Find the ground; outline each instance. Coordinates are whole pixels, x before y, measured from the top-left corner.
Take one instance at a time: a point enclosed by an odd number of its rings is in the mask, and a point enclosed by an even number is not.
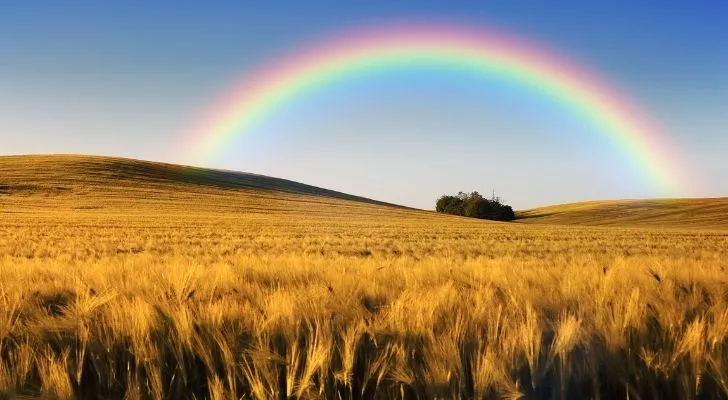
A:
[[[499,223],[449,216],[397,206],[268,177],[111,158],[72,156],[0,157],[0,396],[41,396],[59,398],[491,398],[728,398],[728,212],[725,199],[585,203],[524,211],[515,223]]]

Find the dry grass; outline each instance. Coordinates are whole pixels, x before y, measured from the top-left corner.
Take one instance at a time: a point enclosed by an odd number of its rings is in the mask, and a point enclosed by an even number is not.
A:
[[[300,186],[273,187],[281,181],[215,181],[186,179],[186,170],[128,161],[72,157],[0,158],[0,397],[159,399],[310,398],[600,398],[728,398],[728,233],[717,230],[668,230],[489,223],[313,194],[317,189]]]
[[[686,228],[695,229],[728,229],[728,198],[705,198],[698,199],[627,200],[613,201],[596,201],[550,206],[527,210],[520,212],[521,222],[544,224],[556,224],[598,226],[643,227],[666,229]]]

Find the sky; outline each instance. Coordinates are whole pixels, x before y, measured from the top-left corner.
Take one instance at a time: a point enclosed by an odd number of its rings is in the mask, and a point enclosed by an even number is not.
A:
[[[203,114],[237,83],[290,53],[336,37],[349,30],[414,20],[484,28],[515,34],[593,71],[627,96],[659,128],[662,139],[676,150],[671,161],[684,177],[676,197],[728,197],[728,1],[583,2],[579,1],[367,1],[287,1],[183,2],[159,1],[59,2],[51,1],[3,2],[0,17],[0,155],[62,153],[109,155],[187,164],[196,162],[189,150],[191,129],[199,124]],[[463,191],[493,192],[516,209],[583,200],[662,197],[666,195],[615,142],[592,124],[537,91],[495,77],[477,77],[429,68],[384,70],[303,95],[279,106],[265,119],[229,143],[204,166],[269,175],[408,206],[432,209],[438,196]]]

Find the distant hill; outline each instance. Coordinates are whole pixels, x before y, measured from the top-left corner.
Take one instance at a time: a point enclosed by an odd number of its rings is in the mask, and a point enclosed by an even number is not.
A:
[[[396,205],[283,179],[248,173],[194,167],[122,158],[78,155],[26,155],[22,156],[0,156],[0,215],[26,213],[41,214],[73,211],[73,216],[106,214],[148,216],[150,211],[173,218],[189,213],[216,215],[222,214],[237,218],[274,214],[282,219],[291,218],[320,219],[323,224],[332,220],[355,217],[368,224],[377,223],[377,218],[398,218],[415,220],[448,218],[459,224],[481,224],[494,222],[445,215]],[[690,199],[599,201],[559,205],[519,211],[517,223],[537,224],[673,228],[708,229],[728,229],[728,198]],[[145,223],[140,216],[138,223]]]
[[[607,201],[594,201],[550,206],[526,210],[518,212],[518,221],[525,223],[575,225],[640,227],[728,229],[728,198],[701,198],[694,199],[623,200]]]
[[[283,179],[248,173],[194,167],[163,163],[111,157],[64,155],[46,155],[30,156],[0,156],[0,191],[31,189],[33,186],[64,185],[85,185],[94,184],[100,186],[127,184],[146,186],[152,184],[158,184],[170,186],[204,186],[221,189],[255,189],[321,196],[382,205],[394,205]]]
[[[424,215],[435,214],[278,178],[254,174],[111,157],[72,155],[24,155],[20,156],[0,156],[0,213],[39,212],[56,212],[64,210],[85,210],[99,212],[134,214],[151,208],[162,213],[178,215],[189,212],[228,212],[232,215],[271,213],[286,215],[298,214],[319,215],[375,214],[398,215],[402,213]]]

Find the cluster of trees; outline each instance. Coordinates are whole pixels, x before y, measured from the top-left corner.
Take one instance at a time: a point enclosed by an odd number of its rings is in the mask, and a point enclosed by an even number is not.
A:
[[[500,198],[494,196],[490,199],[485,198],[475,191],[471,193],[459,192],[456,196],[448,195],[444,195],[439,198],[436,203],[436,211],[443,213],[462,216],[499,221],[510,221],[515,219],[515,214],[511,206],[506,205],[501,202]]]

